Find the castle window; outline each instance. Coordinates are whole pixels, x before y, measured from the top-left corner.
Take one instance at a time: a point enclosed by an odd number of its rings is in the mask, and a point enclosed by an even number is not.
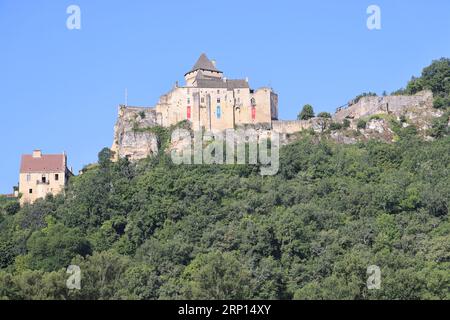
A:
[[[30,182],[31,180],[31,176],[29,173],[26,178],[27,182]]]
[[[217,119],[220,119],[221,117],[221,107],[219,106],[217,106],[216,111],[216,115]]]
[[[187,98],[187,103],[190,104],[190,98]]]
[[[217,94],[220,94],[220,90],[217,90]]]
[[[59,174],[55,174],[55,181],[59,181]]]
[[[201,98],[201,103],[204,103],[205,101],[204,97]]]
[[[32,194],[33,192],[33,190],[31,189],[29,189],[29,194]]]
[[[221,99],[219,98],[217,98],[217,103],[220,103],[221,101]]]
[[[46,181],[46,177],[43,176],[42,179],[42,183],[44,183],[45,185]]]

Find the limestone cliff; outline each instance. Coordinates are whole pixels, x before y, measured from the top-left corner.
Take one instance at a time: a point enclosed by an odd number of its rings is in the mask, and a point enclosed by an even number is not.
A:
[[[149,156],[158,154],[158,139],[155,133],[154,133],[147,129],[157,126],[157,118],[155,110],[153,108],[131,107],[120,106],[117,122],[114,129],[114,141],[111,149],[115,154],[116,159],[126,157],[133,161],[145,158]]]

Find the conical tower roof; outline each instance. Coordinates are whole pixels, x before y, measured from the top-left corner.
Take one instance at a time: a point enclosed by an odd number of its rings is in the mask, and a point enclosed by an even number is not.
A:
[[[211,71],[220,72],[208,58],[205,53],[202,53],[201,55],[195,64],[191,71],[187,72],[186,74],[199,70],[204,70]]]

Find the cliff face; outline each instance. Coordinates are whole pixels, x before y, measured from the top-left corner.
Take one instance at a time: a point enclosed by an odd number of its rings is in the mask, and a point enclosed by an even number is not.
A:
[[[157,126],[157,118],[155,110],[151,108],[131,107],[120,106],[117,122],[114,129],[114,141],[111,150],[115,152],[115,159],[126,157],[133,161],[145,158],[148,156],[156,155],[158,152],[158,140],[157,135],[147,129]]]

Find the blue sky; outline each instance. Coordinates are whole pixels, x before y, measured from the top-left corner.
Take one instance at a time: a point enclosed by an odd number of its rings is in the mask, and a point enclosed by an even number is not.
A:
[[[202,51],[217,60],[218,66],[230,78],[249,77],[252,87],[270,85],[279,93],[280,119],[294,119],[302,105],[309,103],[318,111],[332,111],[363,91],[389,92],[404,86],[412,75],[420,75],[421,69],[434,59],[450,56],[450,0],[413,1],[409,0],[279,1],[199,1],[51,0],[0,0],[0,116],[1,122],[0,193],[8,193],[18,180],[20,155],[41,147],[45,154],[66,151],[76,172],[86,164],[96,161],[98,151],[112,143],[118,103],[124,103],[124,89],[128,88],[130,105],[151,105],[190,69]],[[67,30],[66,25],[66,9],[71,3],[81,7],[81,30]],[[370,31],[366,26],[367,6],[375,4],[381,8],[382,29]]]

